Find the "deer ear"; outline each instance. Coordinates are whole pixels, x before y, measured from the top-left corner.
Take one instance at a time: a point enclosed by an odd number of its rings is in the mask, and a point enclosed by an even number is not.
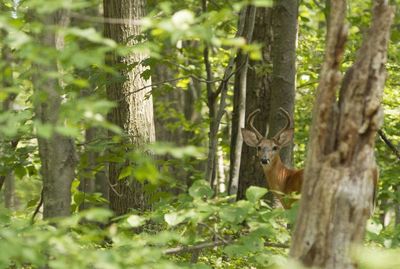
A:
[[[249,146],[252,147],[256,147],[259,141],[256,135],[253,131],[248,130],[244,128],[241,129],[241,130],[244,142]]]
[[[275,139],[280,146],[280,147],[284,147],[288,145],[291,141],[293,138],[294,131],[293,128],[283,131],[278,137],[275,138]]]

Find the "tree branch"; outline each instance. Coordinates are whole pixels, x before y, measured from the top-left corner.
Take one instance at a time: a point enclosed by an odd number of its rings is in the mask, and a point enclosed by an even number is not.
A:
[[[206,242],[191,246],[181,246],[164,250],[162,254],[169,255],[174,255],[183,253],[188,252],[196,251],[208,248],[212,248],[221,246],[225,246],[231,244],[237,243],[239,241],[226,241],[228,240],[223,241],[217,240],[219,241],[210,242]],[[289,245],[278,243],[265,242],[264,245],[265,247],[282,248],[289,248]]]
[[[380,137],[384,142],[392,151],[394,153],[398,160],[400,160],[400,153],[399,151],[394,145],[387,137],[385,133],[384,133],[382,129],[380,129],[379,128],[378,133]]]

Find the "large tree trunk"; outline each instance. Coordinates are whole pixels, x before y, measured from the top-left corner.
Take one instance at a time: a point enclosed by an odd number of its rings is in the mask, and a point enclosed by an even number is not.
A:
[[[269,118],[269,136],[272,137],[285,125],[284,117],[278,112],[280,107],[288,111],[291,118],[293,118],[295,94],[296,68],[296,60],[297,26],[298,16],[298,0],[286,0],[284,1],[276,1],[273,8],[272,17],[273,40],[272,45],[272,60],[273,66],[272,71],[271,92]],[[290,145],[282,149],[280,153],[283,162],[287,165],[291,165],[293,157],[293,142]]]
[[[246,99],[246,115],[260,107],[261,112],[255,120],[254,124],[261,132],[265,132],[267,123],[270,127],[269,135],[273,136],[285,123],[282,116],[278,112],[280,106],[289,112],[290,115],[293,119],[295,89],[295,72],[297,30],[298,0],[292,0],[288,1],[277,1],[272,8],[258,8],[253,40],[263,45],[262,52],[263,58],[263,62],[250,62],[250,67],[247,80],[248,81]],[[242,150],[237,198],[240,199],[244,198],[246,189],[251,185],[266,186],[266,182],[261,168],[255,155],[255,150],[246,146]],[[281,150],[282,160],[287,164],[292,164],[292,155],[293,145]],[[272,74],[270,71],[272,66]]]
[[[331,268],[358,268],[350,256],[351,247],[362,242],[367,218],[369,217],[374,191],[374,181],[378,175],[374,156],[374,146],[376,134],[382,120],[380,102],[384,87],[386,54],[390,26],[394,11],[385,1],[375,1],[372,25],[358,53],[356,61],[346,74],[339,93],[339,102],[337,102],[337,91],[340,81],[340,63],[344,48],[347,27],[343,24],[345,13],[345,0],[331,1],[330,27],[328,35],[325,59],[321,72],[316,102],[305,172],[305,179],[298,218],[290,252],[290,256],[298,260],[308,267]]]
[[[254,126],[263,133],[265,133],[268,115],[270,110],[270,105],[269,101],[271,92],[271,73],[268,71],[271,64],[272,24],[271,25],[272,9],[268,8],[257,8],[253,37],[253,41],[262,44],[262,60],[258,61],[250,60],[247,75],[246,104],[246,113],[247,115],[259,107],[261,111],[254,121]],[[242,149],[238,184],[237,189],[237,199],[243,199],[247,188],[253,185],[265,187],[266,183],[261,167],[257,162],[255,149],[244,145]],[[235,185],[231,186],[231,194],[235,194]],[[234,127],[231,132],[234,132]]]
[[[111,66],[123,66],[120,71],[123,81],[110,83],[107,87],[107,95],[109,99],[117,102],[117,107],[112,110],[109,116],[110,121],[119,126],[127,133],[129,140],[124,142],[132,143],[138,150],[146,144],[155,140],[155,135],[153,115],[153,105],[152,98],[150,95],[151,87],[132,93],[135,91],[151,84],[151,80],[146,80],[139,75],[146,69],[141,62],[148,56],[144,54],[134,53],[124,56],[119,56],[115,54],[108,55],[107,63]],[[136,44],[135,38],[141,34],[140,26],[135,22],[144,16],[145,12],[145,0],[104,0],[104,14],[105,18],[118,18],[122,20],[128,20],[123,24],[105,24],[104,32],[106,37],[113,39],[120,44],[124,44],[128,46]],[[142,210],[148,207],[148,196],[144,192],[144,185],[134,179],[129,182],[127,180],[119,181],[118,177],[124,165],[115,163],[110,163],[109,168],[109,176],[110,184],[115,185],[110,192],[110,206],[118,215],[126,213],[131,208]],[[131,70],[129,70],[135,62],[137,65]],[[129,163],[125,165],[133,165]]]

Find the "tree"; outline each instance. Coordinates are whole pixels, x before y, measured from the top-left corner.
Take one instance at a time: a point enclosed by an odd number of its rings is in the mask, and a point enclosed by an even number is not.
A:
[[[283,127],[284,121],[278,112],[280,106],[289,112],[290,116],[293,117],[295,85],[295,74],[297,26],[298,1],[277,1],[272,8],[258,8],[253,41],[261,44],[263,61],[259,62],[255,61],[251,61],[247,77],[248,82],[246,96],[246,113],[247,115],[259,107],[262,111],[254,121],[255,128],[265,133],[267,123],[270,127],[269,136],[273,136],[279,129]],[[245,191],[250,185],[265,186],[266,182],[262,170],[259,166],[255,157],[254,149],[244,146],[241,153],[241,158],[237,197],[240,199],[244,198]],[[292,145],[282,151],[282,160],[288,164],[292,164]]]
[[[37,139],[41,164],[41,172],[43,180],[43,217],[47,218],[70,215],[71,195],[71,184],[75,176],[76,158],[76,154],[74,140],[54,130],[49,137],[39,135]],[[33,80],[35,91],[34,107],[37,120],[43,125],[51,125],[53,128],[57,126],[62,126],[60,114],[62,98],[61,93],[62,86],[60,81],[56,78],[50,76],[49,74],[58,70],[56,57],[52,57],[47,64],[38,64],[35,69],[45,73],[50,77],[42,76],[37,72],[34,73]],[[63,39],[62,35],[55,33],[51,26],[66,26],[70,20],[66,11],[60,10],[40,17],[43,23],[46,27],[40,37],[42,44],[50,51],[54,51],[63,47]]]
[[[135,150],[142,150],[143,146],[155,140],[155,135],[153,115],[153,105],[152,98],[150,94],[151,89],[150,85],[151,81],[142,75],[146,69],[143,64],[143,60],[147,58],[145,53],[132,52],[127,55],[119,55],[115,52],[108,55],[107,62],[110,66],[119,66],[120,80],[113,79],[111,83],[107,85],[107,95],[109,99],[115,101],[117,105],[111,112],[108,119],[123,130],[127,137],[123,143],[127,143],[133,145]],[[131,46],[137,43],[141,34],[141,29],[137,21],[141,19],[145,14],[145,0],[139,0],[129,1],[123,0],[104,0],[104,18],[120,19],[120,23],[106,23],[104,29],[105,36],[114,40],[120,44]],[[140,209],[144,209],[148,207],[148,197],[144,192],[144,184],[135,180],[118,180],[123,167],[132,166],[134,164],[129,161],[123,164],[119,163],[111,162],[109,166],[109,180],[112,187],[110,191],[110,208],[120,215],[128,212],[129,208]]]
[[[309,148],[305,170],[305,181],[303,187],[299,213],[290,253],[291,258],[297,259],[307,267],[338,268],[357,268],[350,256],[351,246],[361,243],[364,235],[366,221],[370,214],[376,184],[377,170],[374,154],[375,137],[382,120],[381,100],[385,79],[385,70],[386,54],[389,36],[389,31],[394,11],[385,1],[376,0],[374,4],[372,24],[353,65],[346,73],[342,81],[337,101],[337,89],[341,80],[339,69],[348,29],[344,24],[346,1],[332,1],[328,36],[327,41],[325,59],[320,75],[320,79],[315,106]]]
[[[240,129],[244,127],[245,121],[245,113],[246,95],[249,58],[248,54],[240,50],[237,55],[236,60],[236,69],[238,70],[235,74],[232,120],[230,163],[230,176],[229,174],[228,193],[231,194],[236,193],[238,184],[239,172],[240,168],[242,145],[242,138]],[[243,37],[247,40],[245,41],[251,44],[255,25],[256,9],[254,6],[248,6],[241,11],[240,19],[238,25],[243,24],[244,31],[243,32]]]

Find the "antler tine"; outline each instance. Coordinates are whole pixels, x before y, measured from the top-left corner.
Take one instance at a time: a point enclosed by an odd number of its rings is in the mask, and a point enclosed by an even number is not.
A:
[[[256,135],[258,139],[262,139],[263,137],[255,127],[254,128],[253,122],[256,115],[256,114],[260,112],[260,109],[256,109],[256,110],[250,113],[247,120],[249,125]]]
[[[279,137],[281,134],[283,132],[289,128],[292,124],[292,122],[289,114],[286,110],[281,107],[280,106],[279,111],[282,112],[285,117],[287,121],[285,127],[284,127],[273,137]]]
[[[269,125],[267,122],[265,136],[264,136],[266,139],[269,133]]]

